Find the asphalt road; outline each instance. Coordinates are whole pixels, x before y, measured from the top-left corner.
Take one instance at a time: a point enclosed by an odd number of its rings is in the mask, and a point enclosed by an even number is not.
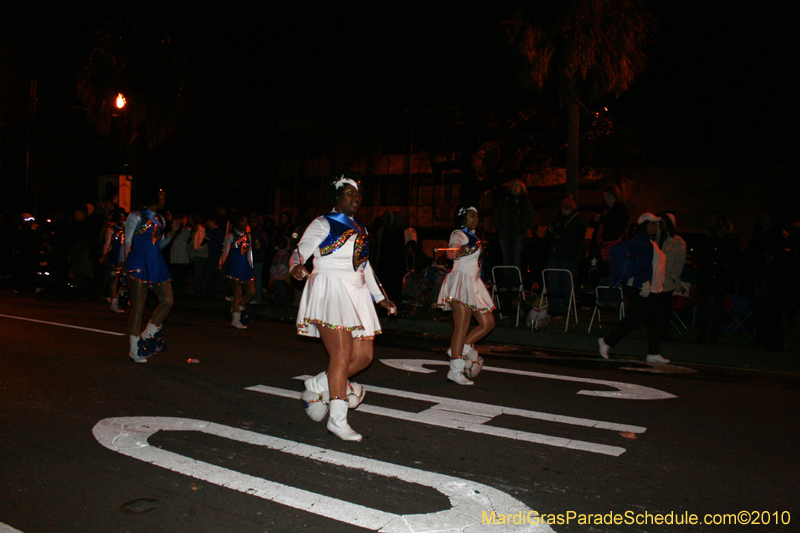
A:
[[[373,365],[357,379],[368,390],[364,404],[349,415],[351,425],[365,436],[363,443],[342,443],[304,415],[298,398],[303,384],[295,378],[324,370],[327,358],[320,342],[296,337],[292,323],[256,322],[246,331],[234,330],[224,318],[176,310],[163,330],[170,348],[141,366],[127,359],[126,316],[111,314],[101,302],[41,301],[3,291],[0,306],[0,532],[245,532],[466,531],[647,532],[658,531],[800,531],[798,440],[800,421],[800,376],[673,366],[655,368],[638,361],[602,361],[594,354],[560,353],[506,346],[485,346],[486,368],[471,388],[446,382],[442,339],[395,334],[380,337]],[[536,524],[536,514],[550,515],[551,525]],[[495,524],[481,524],[493,511]],[[681,525],[695,516],[697,525]]]

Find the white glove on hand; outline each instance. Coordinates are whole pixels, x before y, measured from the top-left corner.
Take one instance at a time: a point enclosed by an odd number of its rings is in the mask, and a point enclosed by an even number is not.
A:
[[[639,296],[645,297],[645,298],[649,296],[651,289],[651,285],[649,281],[646,281],[643,285],[641,290],[639,294],[641,295]]]

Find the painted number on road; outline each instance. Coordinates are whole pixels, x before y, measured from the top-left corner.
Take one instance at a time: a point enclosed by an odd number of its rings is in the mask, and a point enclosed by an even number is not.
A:
[[[531,509],[505,493],[479,483],[316,447],[201,420],[164,417],[126,417],[103,419],[94,426],[93,433],[98,442],[109,449],[142,461],[214,484],[366,529],[387,533],[410,533],[456,531],[471,531],[487,533],[497,530],[497,525],[483,524],[483,512],[527,517]],[[147,438],[159,431],[195,431],[275,450],[293,455],[421,485],[437,490],[448,497],[452,507],[446,510],[427,514],[399,515],[367,507],[226,469],[151,446]],[[546,533],[554,531],[545,524],[532,524],[526,520],[523,524],[506,526],[502,531]]]

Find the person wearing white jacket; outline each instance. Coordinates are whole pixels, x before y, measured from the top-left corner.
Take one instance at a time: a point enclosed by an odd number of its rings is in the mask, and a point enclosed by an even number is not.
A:
[[[683,238],[676,234],[676,228],[675,215],[669,211],[656,214],[662,219],[659,223],[659,227],[656,240],[666,257],[665,266],[665,278],[662,292],[656,296],[656,304],[661,315],[662,330],[661,335],[662,339],[667,335],[672,314],[672,298],[675,290],[679,290],[681,285],[681,277],[687,255],[687,246]]]

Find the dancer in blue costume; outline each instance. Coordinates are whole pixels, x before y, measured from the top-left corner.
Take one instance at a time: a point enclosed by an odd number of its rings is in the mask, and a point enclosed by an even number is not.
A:
[[[112,214],[113,223],[106,228],[104,234],[104,239],[100,257],[100,263],[105,265],[109,275],[109,283],[110,311],[117,313],[124,313],[124,309],[121,309],[119,305],[119,273],[121,265],[121,259],[123,255],[124,233],[124,226],[126,218],[126,214],[125,210],[121,208],[116,208]]]
[[[170,273],[160,251],[170,242],[171,237],[163,237],[165,230],[165,220],[155,212],[164,207],[165,193],[161,190],[139,210],[132,211],[125,223],[124,269],[129,281],[133,309],[129,320],[130,358],[137,363],[146,363],[149,356],[158,351],[162,351],[167,348],[160,330],[173,304],[173,294]],[[159,303],[146,327],[142,331],[142,324],[148,288],[152,289],[158,298]],[[175,230],[178,222],[172,223]]]
[[[455,261],[453,269],[444,279],[438,298],[438,306],[445,310],[453,309],[454,329],[448,354],[450,355],[450,369],[447,375],[448,379],[460,385],[474,385],[471,379],[478,375],[483,364],[483,360],[478,354],[473,345],[491,332],[496,325],[492,313],[494,307],[491,296],[480,278],[480,258],[482,247],[474,232],[480,220],[476,207],[462,207],[457,210],[455,221],[460,228],[451,233],[449,244],[448,258]],[[473,317],[479,325],[469,332],[470,323]]]
[[[239,329],[246,329],[248,324],[252,321],[252,315],[246,312],[246,307],[255,295],[253,262],[251,246],[252,241],[250,235],[247,231],[247,217],[243,215],[237,215],[232,221],[230,230],[225,237],[222,254],[220,258],[219,267],[221,271],[227,260],[227,271],[225,277],[230,280],[232,291],[231,311],[232,315],[232,327]]]
[[[301,300],[297,320],[297,331],[301,335],[321,338],[329,356],[328,370],[306,380],[303,401],[308,415],[315,421],[321,421],[330,409],[327,427],[330,432],[346,441],[361,441],[363,436],[352,430],[347,420],[348,409],[357,407],[363,398],[363,390],[358,384],[348,382],[348,378],[365,369],[373,359],[373,337],[382,332],[373,301],[392,314],[396,313],[396,305],[387,299],[380,287],[369,263],[369,244],[366,229],[354,216],[361,203],[360,176],[354,172],[347,172],[336,176],[326,191],[334,211],[311,221],[290,260],[290,275],[298,280],[308,278]],[[310,275],[303,264],[313,256],[314,266]]]

